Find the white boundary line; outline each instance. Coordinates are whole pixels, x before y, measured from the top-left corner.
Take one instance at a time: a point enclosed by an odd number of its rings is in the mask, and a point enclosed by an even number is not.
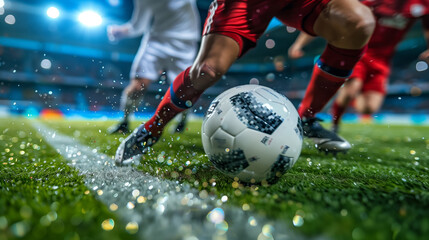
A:
[[[138,237],[145,239],[274,239],[304,239],[296,234],[280,221],[271,222],[254,213],[234,207],[223,205],[221,201],[213,197],[201,198],[198,191],[187,184],[161,179],[139,171],[131,167],[115,167],[112,158],[97,151],[81,144],[72,138],[53,130],[39,122],[33,122],[33,125],[50,145],[69,162],[70,166],[77,168],[85,177],[85,185],[93,191],[100,201],[107,205],[115,204],[119,207],[116,212],[121,219],[127,223],[133,223],[138,225]],[[144,203],[137,203],[138,196],[146,197]],[[213,214],[209,215],[210,210]]]

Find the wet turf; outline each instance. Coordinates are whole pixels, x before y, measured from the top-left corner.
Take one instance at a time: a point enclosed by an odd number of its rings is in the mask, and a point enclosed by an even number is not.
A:
[[[0,239],[123,239],[130,236],[116,219],[115,215],[110,212],[107,207],[101,204],[84,185],[83,177],[74,169],[68,166],[56,152],[43,141],[28,121],[20,119],[0,119]],[[105,231],[112,226],[112,221],[117,225],[110,231]],[[107,219],[111,219],[108,224],[101,225]]]
[[[362,125],[360,124],[344,125],[342,135],[354,145],[352,150],[346,155],[341,154],[335,157],[317,152],[307,141],[300,158],[293,168],[281,178],[277,184],[270,186],[245,186],[222,175],[214,169],[204,154],[200,139],[200,122],[192,122],[183,134],[172,134],[165,132],[162,139],[143,159],[139,169],[160,177],[186,182],[200,190],[200,194],[213,194],[242,209],[254,211],[285,223],[296,231],[309,236],[325,236],[336,239],[423,239],[429,235],[429,138],[429,126]],[[85,188],[76,172],[65,165],[52,149],[41,143],[28,124],[10,127],[10,121],[5,128],[2,121],[0,132],[0,143],[10,151],[0,149],[1,171],[0,228],[3,232],[10,231],[12,225],[21,221],[40,222],[41,217],[49,213],[53,202],[64,204],[75,201],[90,202],[93,209],[99,209],[92,217],[100,220],[108,218],[107,210],[89,195],[85,195]],[[105,135],[106,130],[113,122],[101,121],[50,121],[49,126],[69,135],[103,153],[113,156],[122,135]],[[45,183],[39,183],[39,196],[43,192],[40,205],[46,205],[49,209],[37,216],[33,200],[25,195],[26,189],[34,189],[29,181],[20,180],[17,176],[29,176],[33,170],[34,162],[31,157],[40,162],[47,161],[39,171],[46,174],[47,169],[66,169],[67,179],[61,180],[62,185],[56,182],[56,172],[45,176]],[[37,144],[43,149],[37,150],[32,147],[25,147],[27,158],[19,158],[15,166],[9,166],[10,153],[20,154],[21,142]],[[16,176],[14,181],[23,181],[20,185],[14,184],[14,190],[10,190],[13,183],[2,181],[6,177]],[[64,216],[82,215],[78,207],[68,209]],[[93,224],[88,224],[88,232],[102,230],[95,220]],[[25,210],[21,213],[22,206],[29,206],[32,213],[30,217],[24,220]],[[14,201],[13,209],[5,210],[12,200],[2,200],[13,196]],[[51,186],[61,186],[60,194],[55,194]],[[73,234],[75,230],[63,229],[63,236]],[[7,218],[7,225],[2,224],[3,218]],[[6,128],[15,130],[2,133]],[[20,131],[25,133],[21,140]],[[9,184],[9,190],[2,185]],[[139,123],[132,123],[135,128]],[[14,170],[3,171],[7,168]],[[15,143],[13,137],[18,139]]]

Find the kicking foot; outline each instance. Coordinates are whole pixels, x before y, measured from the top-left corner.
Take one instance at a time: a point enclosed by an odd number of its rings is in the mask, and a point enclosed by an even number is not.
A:
[[[131,164],[136,159],[142,154],[146,153],[149,147],[151,147],[157,140],[157,138],[152,136],[149,132],[145,129],[144,124],[142,124],[132,132],[125,140],[121,142],[116,152],[115,158],[115,162],[118,166]]]
[[[323,151],[327,153],[333,153],[335,154],[339,152],[347,152],[351,148],[351,144],[346,140],[335,133],[331,131],[324,129],[322,125],[318,122],[323,121],[318,118],[303,118],[302,124],[303,128],[304,136],[310,138],[314,142],[316,147],[319,151]]]
[[[128,125],[129,125],[127,121],[123,121],[118,123],[117,124],[112,126],[107,129],[107,131],[109,134],[113,134],[117,133],[124,134],[124,135],[128,133],[129,133],[129,129]]]

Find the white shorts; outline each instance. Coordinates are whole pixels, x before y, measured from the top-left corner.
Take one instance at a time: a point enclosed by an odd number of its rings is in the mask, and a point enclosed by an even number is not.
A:
[[[137,78],[145,78],[154,81],[158,80],[160,74],[166,70],[168,82],[171,84],[177,75],[188,67],[191,66],[196,56],[198,44],[196,40],[182,40],[163,37],[158,37],[146,35],[142,40],[140,47],[134,59],[130,73],[130,79]]]

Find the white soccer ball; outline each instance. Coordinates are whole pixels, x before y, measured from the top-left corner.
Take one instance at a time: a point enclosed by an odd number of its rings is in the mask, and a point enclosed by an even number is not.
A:
[[[265,181],[269,183],[274,183],[289,169],[295,164],[301,152],[303,142],[301,120],[293,104],[283,95],[267,87],[256,85],[242,85],[225,91],[213,100],[204,118],[201,133],[204,150],[210,160],[218,170],[233,178],[237,177],[241,182],[258,183]]]

